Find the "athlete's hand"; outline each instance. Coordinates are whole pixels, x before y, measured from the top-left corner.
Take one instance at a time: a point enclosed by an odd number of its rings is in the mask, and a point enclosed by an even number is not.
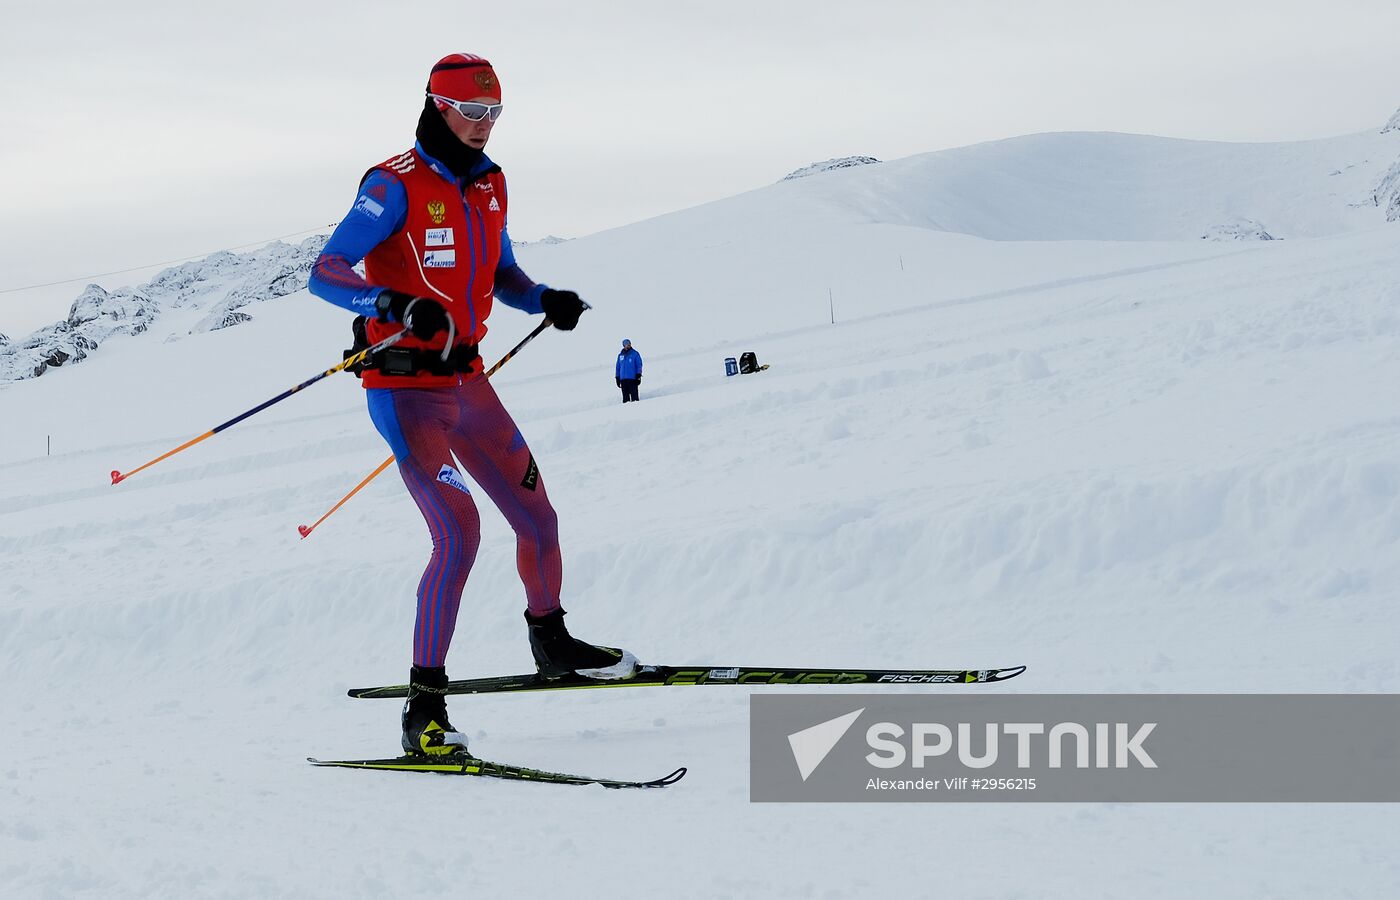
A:
[[[438,302],[429,298],[418,297],[387,288],[375,302],[380,320],[402,323],[419,339],[427,340],[437,333],[448,329],[448,318],[445,308]]]
[[[547,289],[542,292],[541,303],[543,312],[551,321],[557,329],[568,331],[576,327],[582,312],[591,307],[574,292]]]

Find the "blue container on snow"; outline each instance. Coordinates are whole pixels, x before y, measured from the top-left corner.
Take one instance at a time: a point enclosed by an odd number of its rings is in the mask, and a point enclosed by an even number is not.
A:
[[[733,376],[738,374],[738,363],[736,358],[730,357],[725,359],[725,372],[726,376]]]

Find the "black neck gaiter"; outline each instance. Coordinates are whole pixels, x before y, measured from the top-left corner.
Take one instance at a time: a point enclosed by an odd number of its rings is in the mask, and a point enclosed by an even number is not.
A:
[[[416,138],[428,155],[441,162],[459,179],[471,177],[475,169],[482,161],[484,154],[483,150],[471,148],[461,142],[451,131],[431,98],[426,98],[424,109],[420,116],[416,132]]]

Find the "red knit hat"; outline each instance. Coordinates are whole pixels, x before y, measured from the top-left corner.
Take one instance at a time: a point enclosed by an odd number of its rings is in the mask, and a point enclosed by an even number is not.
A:
[[[498,79],[489,61],[482,57],[464,53],[455,53],[444,57],[433,66],[427,85],[427,93],[439,95],[461,101],[471,100],[477,97],[490,97],[499,102],[501,98],[501,91]]]

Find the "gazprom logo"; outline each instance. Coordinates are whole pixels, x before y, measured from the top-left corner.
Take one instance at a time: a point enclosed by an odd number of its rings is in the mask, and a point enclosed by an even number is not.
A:
[[[354,207],[355,210],[363,213],[374,219],[378,219],[385,211],[383,205],[366,195],[361,194],[358,199]]]
[[[437,475],[437,481],[455,488],[470,496],[470,491],[467,485],[458,472],[451,466],[444,464]]]

